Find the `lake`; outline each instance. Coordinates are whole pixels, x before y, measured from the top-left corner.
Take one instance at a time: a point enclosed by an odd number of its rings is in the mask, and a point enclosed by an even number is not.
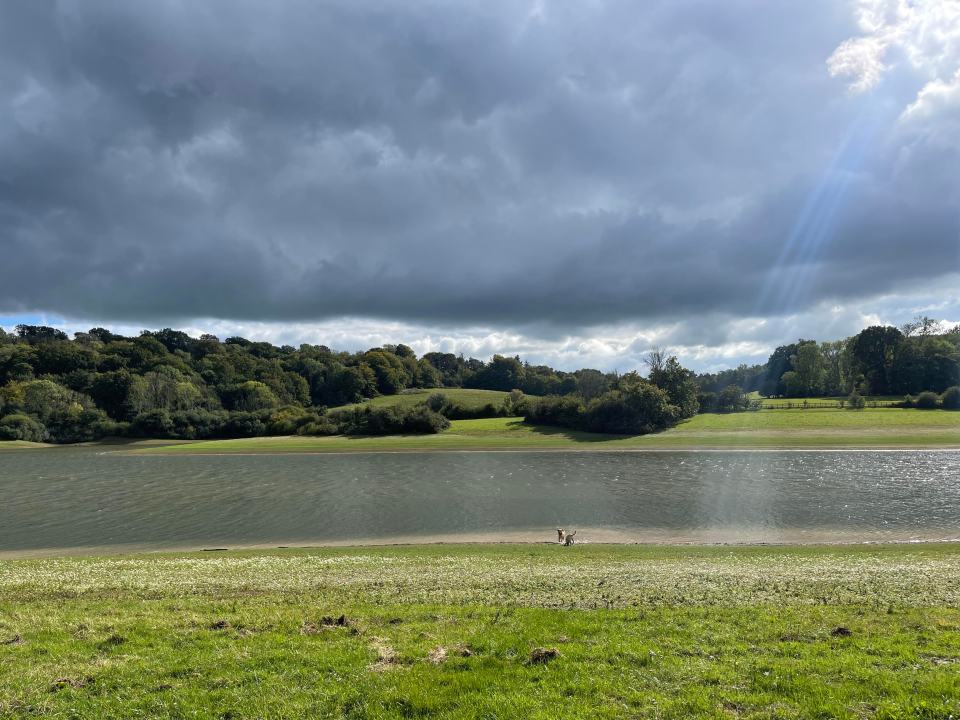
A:
[[[556,526],[577,530],[582,542],[836,542],[960,539],[960,451],[652,452],[496,452],[225,456],[135,456],[93,448],[59,448],[0,453],[0,552],[8,556],[48,551],[72,552],[449,540],[556,540]]]

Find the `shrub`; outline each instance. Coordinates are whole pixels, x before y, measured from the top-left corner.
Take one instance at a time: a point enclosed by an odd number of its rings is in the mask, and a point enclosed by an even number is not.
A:
[[[855,389],[848,397],[846,402],[848,409],[861,410],[865,407],[866,403],[865,399]]]
[[[915,406],[918,409],[935,409],[939,407],[940,401],[939,396],[935,393],[927,391],[921,393],[916,397]]]
[[[505,416],[518,416],[523,415],[527,407],[527,399],[524,393],[518,389],[510,390],[509,396],[503,400],[500,410],[501,414]]]
[[[147,412],[141,413],[135,417],[130,426],[130,433],[135,437],[155,437],[168,438],[174,436],[174,423],[168,411],[164,410],[154,410]]]
[[[444,407],[447,403],[447,397],[442,393],[434,393],[430,395],[425,404],[431,410],[435,412],[441,412]]]
[[[524,418],[527,423],[576,428],[582,427],[585,410],[582,399],[576,395],[566,396],[548,396],[540,397],[536,401],[529,403]]]
[[[229,418],[222,428],[222,432],[225,437],[255,437],[267,434],[267,429],[263,418],[258,413],[250,412],[237,412],[229,414]]]
[[[43,425],[33,418],[27,415],[18,413],[5,416],[0,421],[0,440],[19,440],[35,442],[42,442],[48,438],[47,430]]]
[[[418,434],[431,434],[440,432],[450,426],[449,420],[444,416],[432,410],[424,404],[411,407],[388,407],[382,408],[365,406],[330,414],[329,418],[337,427],[340,433],[358,435],[381,435],[413,433]]]
[[[329,436],[339,434],[339,426],[329,417],[319,417],[314,421],[309,422],[297,429],[297,434],[315,436]]]
[[[317,413],[305,410],[299,407],[287,406],[271,413],[267,421],[267,432],[271,435],[289,435],[298,434],[301,427],[317,421],[319,417]]]
[[[579,396],[547,396],[529,404],[525,416],[525,422],[537,424],[552,425],[601,433],[636,435],[649,433],[666,428],[680,419],[682,412],[676,405],[672,404],[666,391],[638,377],[624,376],[617,388],[606,392],[585,405]]]
[[[699,412],[704,413],[715,412],[717,409],[717,402],[719,397],[717,393],[712,391],[701,391],[698,395]]]
[[[749,407],[749,399],[740,386],[732,384],[725,387],[716,398],[715,405],[716,409],[720,412],[737,412],[745,410]]]
[[[229,413],[222,411],[208,411],[199,409],[171,413],[170,418],[173,425],[172,436],[181,439],[200,439],[223,436],[224,427],[229,417]]]
[[[945,409],[956,410],[960,409],[960,386],[953,386],[945,390],[941,397],[941,406]]]
[[[634,435],[651,433],[665,428],[680,419],[681,411],[677,406],[671,404],[666,391],[656,386],[641,381],[636,386],[620,390],[609,391],[588,404],[586,415],[586,429],[592,432]]]
[[[509,413],[505,411],[505,405],[497,406],[492,403],[488,403],[482,406],[467,406],[455,401],[446,399],[438,411],[430,405],[430,399],[426,404],[420,406],[425,406],[451,420],[460,420],[499,417]],[[432,398],[440,394],[435,394]]]
[[[52,413],[45,424],[51,440],[61,443],[87,442],[99,439],[109,435],[117,435],[117,428],[116,423],[109,419],[103,411],[98,409],[82,409],[78,407],[73,407]]]

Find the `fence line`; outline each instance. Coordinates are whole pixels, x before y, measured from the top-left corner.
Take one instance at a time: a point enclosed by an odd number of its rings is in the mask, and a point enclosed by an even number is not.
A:
[[[844,408],[848,407],[847,402],[841,400],[826,402],[822,401],[806,402],[802,400],[794,400],[775,403],[764,402],[761,409],[829,409]],[[882,401],[866,401],[863,407],[868,408],[896,407],[903,401],[890,400]]]

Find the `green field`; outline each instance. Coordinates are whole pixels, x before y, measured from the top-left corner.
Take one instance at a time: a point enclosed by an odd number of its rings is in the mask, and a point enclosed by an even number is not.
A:
[[[436,546],[0,561],[0,717],[101,718],[611,718],[747,718],[942,719],[960,716],[960,547],[954,545],[821,548],[705,548],[540,545],[534,546]]]
[[[888,408],[869,408],[858,411],[835,409],[762,410],[755,412],[698,415],[664,432],[636,437],[596,434],[526,424],[519,418],[498,418],[452,421],[449,429],[436,435],[307,437],[301,436],[265,437],[228,440],[105,442],[95,444],[120,451],[155,454],[212,453],[429,451],[496,450],[616,450],[828,448],[960,448],[960,413],[955,411]],[[0,450],[51,447],[47,445],[20,442],[0,442]],[[476,403],[489,391],[460,391],[471,394]],[[418,397],[412,394],[395,396],[391,399]],[[370,402],[386,402],[387,398],[379,398]]]
[[[591,434],[523,423],[519,417],[453,421],[449,430],[436,435],[372,437],[353,436],[311,437],[277,437],[183,443],[174,447],[154,447],[136,451],[147,453],[218,453],[470,450],[617,450],[777,448],[891,448],[960,447],[960,413],[948,411],[923,411],[881,408],[858,411],[838,410],[777,410],[727,414],[701,414],[663,433],[632,437]]]
[[[341,406],[332,409],[337,410],[368,406],[377,407],[391,407],[395,406],[408,407],[423,403],[432,395],[436,393],[442,394],[448,399],[470,409],[478,409],[490,404],[499,407],[508,396],[509,392],[475,389],[447,388],[409,390],[395,395],[386,395],[373,398],[362,403]]]

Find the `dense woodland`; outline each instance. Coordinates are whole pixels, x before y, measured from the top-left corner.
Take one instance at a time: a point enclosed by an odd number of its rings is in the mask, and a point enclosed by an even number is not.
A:
[[[274,434],[437,432],[447,426],[449,419],[497,415],[523,415],[528,421],[593,431],[635,434],[659,430],[702,411],[729,412],[757,408],[749,393],[786,397],[869,395],[918,395],[909,402],[919,407],[956,407],[960,391],[951,390],[960,377],[960,327],[944,333],[925,317],[903,328],[871,327],[844,341],[818,343],[807,339],[777,348],[765,364],[697,376],[660,352],[650,353],[646,378],[635,372],[620,375],[589,369],[565,372],[496,354],[489,362],[435,351],[419,358],[407,345],[389,345],[357,353],[337,352],[323,345],[280,346],[233,337],[222,340],[207,334],[195,339],[177,330],[143,331],[139,337],[122,337],[100,327],[70,337],[53,327],[20,325],[13,334],[0,329],[0,439],[77,443],[109,436],[184,438],[244,437]],[[438,388],[427,403],[411,408],[338,407],[381,395],[395,395],[409,388]],[[480,409],[462,407],[442,395],[442,388],[472,388],[514,391],[503,403]]]
[[[899,397],[927,392],[940,393],[960,383],[960,326],[944,331],[931,318],[922,317],[899,328],[888,326],[872,326],[845,340],[826,342],[800,339],[795,343],[778,347],[763,365],[743,366],[718,373],[698,376],[698,384],[708,400],[718,395],[730,385],[736,385],[748,393],[755,391],[766,397],[801,398],[846,396],[853,392],[863,395]]]

